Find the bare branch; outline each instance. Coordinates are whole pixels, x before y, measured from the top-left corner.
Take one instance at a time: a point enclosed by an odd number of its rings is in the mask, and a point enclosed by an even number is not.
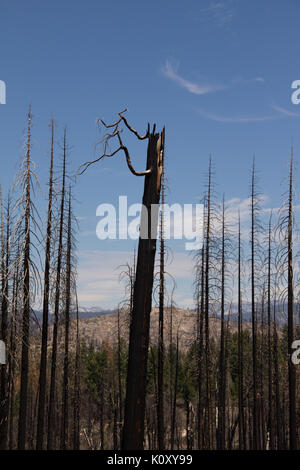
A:
[[[92,161],[80,165],[79,170],[80,175],[84,173],[90,165],[100,161],[105,157],[111,157],[117,154],[121,149],[124,153],[126,158],[126,162],[128,167],[132,174],[136,176],[144,176],[149,174],[152,172],[152,168],[144,171],[137,171],[133,168],[129,152],[127,147],[123,143],[121,138],[121,134],[122,130],[118,126],[122,121],[128,129],[140,140],[145,140],[143,139],[149,138],[150,132],[150,124],[148,123],[146,134],[142,137],[135,129],[131,127],[126,119],[122,114],[128,110],[126,109],[118,113],[120,117],[117,121],[111,124],[107,124],[102,118],[98,118],[97,122],[102,124],[106,129],[114,128],[113,132],[105,134],[103,141],[104,149],[104,153],[99,157]],[[109,142],[113,137],[117,137],[119,142],[119,147],[111,153],[108,153]]]

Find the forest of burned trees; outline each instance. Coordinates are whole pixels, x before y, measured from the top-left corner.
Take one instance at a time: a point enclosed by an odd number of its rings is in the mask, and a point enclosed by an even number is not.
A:
[[[300,367],[295,342],[300,336],[298,245],[295,215],[294,164],[292,148],[280,209],[263,209],[255,161],[246,179],[250,182],[246,212],[235,214],[223,195],[220,203],[216,192],[212,160],[209,159],[208,172],[198,191],[203,193],[204,217],[202,246],[194,253],[195,273],[194,294],[195,308],[187,312],[195,327],[187,343],[182,341],[181,325],[174,299],[175,284],[168,275],[167,242],[164,238],[164,205],[165,200],[164,135],[149,130],[141,137],[128,123],[121,112],[115,124],[104,126],[111,131],[105,139],[118,139],[120,146],[116,151],[124,151],[130,172],[145,177],[144,203],[153,197],[161,201],[162,209],[158,218],[159,234],[156,261],[151,267],[148,277],[143,276],[142,258],[157,248],[154,244],[140,241],[139,252],[121,270],[121,280],[125,281],[125,297],[115,313],[116,327],[111,336],[111,341],[89,342],[81,331],[76,288],[76,220],[72,213],[73,194],[77,192],[69,167],[69,149],[66,129],[60,139],[53,118],[49,127],[49,178],[47,188],[47,207],[43,215],[36,202],[43,188],[39,188],[32,155],[32,114],[29,108],[25,137],[24,154],[16,180],[7,195],[1,193],[0,235],[1,261],[1,311],[0,338],[6,347],[6,364],[1,364],[0,391],[0,449],[178,449],[299,449],[300,397],[297,382]],[[140,139],[148,139],[147,170],[139,173],[133,170],[128,150],[123,143],[119,128],[121,124]],[[158,329],[155,342],[149,338],[149,320],[141,309],[144,300],[147,316],[152,304],[158,308]],[[135,372],[133,353],[141,347],[140,365],[147,367]],[[154,173],[152,160],[154,149],[160,149],[160,159]],[[136,338],[144,324],[147,331],[140,345]],[[41,320],[34,314],[37,307],[42,310]],[[136,404],[137,423],[131,411]],[[134,382],[138,390],[132,392]]]

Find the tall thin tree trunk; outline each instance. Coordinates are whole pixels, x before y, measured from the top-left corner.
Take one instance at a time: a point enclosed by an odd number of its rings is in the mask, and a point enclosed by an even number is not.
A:
[[[175,371],[174,392],[173,407],[171,419],[171,450],[175,449],[174,448],[175,433],[176,423],[176,417],[177,397],[178,378],[179,364],[179,334],[177,329],[176,350],[176,360]]]
[[[197,386],[198,390],[197,417],[197,429],[198,449],[201,449],[203,445],[203,418],[202,395],[203,369],[202,365],[203,357],[203,337],[204,315],[204,252],[204,242],[201,250],[201,263],[200,286],[197,280],[197,371],[198,375]]]
[[[222,215],[222,245],[221,252],[222,250],[221,271],[221,328],[220,345],[219,368],[219,379],[218,414],[218,427],[217,431],[218,437],[217,441],[218,449],[225,449],[225,418],[226,386],[226,378],[225,355],[225,327],[224,314],[225,306],[224,302],[225,298],[225,204],[223,196]]]
[[[278,335],[277,331],[276,310],[276,298],[274,298],[273,327],[273,344],[274,366],[274,371],[275,393],[276,419],[277,435],[277,450],[283,450],[284,445],[283,440],[283,423],[282,410],[280,400],[281,391],[280,388],[279,367],[278,360]]]
[[[296,375],[295,366],[292,362],[291,358],[293,353],[292,344],[294,339],[293,312],[293,304],[294,300],[293,287],[293,147],[290,164],[289,198],[288,209],[288,369],[289,391],[289,436],[290,450],[295,450],[297,447],[297,438],[296,415]]]
[[[1,228],[2,250],[1,257],[2,285],[2,289],[1,308],[2,312],[1,325],[1,340],[7,345],[8,333],[8,291],[9,261],[10,257],[9,252],[10,248],[9,244],[10,232],[10,198],[8,196],[6,216],[6,238],[4,235],[4,226],[3,203],[1,198]],[[1,369],[0,404],[0,450],[3,450],[7,448],[8,410],[9,411],[8,383],[7,368],[7,364],[1,364]]]
[[[50,161],[49,189],[48,200],[48,211],[46,236],[45,259],[44,282],[43,309],[42,334],[41,355],[40,364],[39,387],[38,416],[37,426],[36,445],[37,450],[42,450],[44,441],[44,425],[45,415],[46,393],[47,363],[48,328],[49,302],[50,280],[50,267],[52,227],[52,208],[53,186],[53,168],[54,146],[54,120],[51,118],[51,138]]]
[[[162,160],[161,192],[161,203],[160,226],[160,277],[159,300],[159,326],[158,349],[158,391],[157,410],[158,432],[158,446],[159,450],[164,450],[164,293],[165,285],[164,278],[165,274],[164,269],[165,254],[164,233],[164,210],[165,198],[164,189],[165,191],[164,182],[164,163]]]
[[[265,302],[265,286],[263,286],[262,300],[261,309],[261,343],[260,366],[260,392],[259,405],[260,427],[259,425],[260,433],[260,448],[264,450],[266,447],[265,419],[265,396],[264,389],[265,377],[264,372],[265,336],[265,320],[264,316]]]
[[[149,138],[147,156],[147,169],[152,169],[151,173],[145,176],[145,182],[141,220],[141,231],[139,241],[136,275],[134,290],[134,297],[130,335],[126,395],[123,439],[122,444],[122,450],[143,450],[144,436],[144,428],[147,362],[148,354],[150,317],[152,301],[153,275],[156,246],[157,218],[158,220],[157,207],[160,199],[161,169],[161,162],[164,146],[164,128],[160,135],[155,133],[155,128]]]
[[[273,450],[274,448],[274,436],[273,413],[273,398],[272,387],[273,389],[272,380],[272,376],[273,370],[272,365],[273,361],[272,360],[271,337],[271,216],[270,217],[269,223],[268,246],[268,302],[267,306],[268,324],[268,421],[270,444],[270,449]]]
[[[56,375],[57,347],[58,325],[59,315],[61,280],[62,251],[64,219],[65,189],[66,167],[66,129],[64,135],[63,162],[62,187],[61,194],[60,219],[59,231],[58,250],[57,258],[56,279],[54,314],[53,336],[52,343],[51,369],[50,388],[49,398],[48,417],[47,450],[53,449],[53,444],[55,428],[54,424],[55,420],[54,412],[55,390]]]
[[[117,327],[118,329],[117,333],[118,337],[118,351],[117,355],[118,365],[118,385],[119,411],[119,415],[120,443],[120,445],[122,440],[123,418],[123,393],[122,380],[121,359],[121,345],[120,324],[120,310],[118,307],[117,322]]]
[[[32,120],[31,107],[29,107],[28,115],[27,134],[26,157],[26,175],[25,218],[25,234],[24,245],[23,268],[23,306],[22,329],[22,342],[21,365],[20,403],[19,410],[18,444],[18,449],[20,450],[25,449],[26,443],[27,419],[27,403],[29,359],[29,331],[30,309],[30,243],[31,191],[30,180],[31,148],[31,122]]]
[[[255,293],[255,227],[255,164],[253,160],[252,176],[251,183],[251,300],[252,322],[252,372],[253,382],[252,386],[253,390],[253,446],[254,450],[258,450],[258,434],[257,430],[258,426],[257,411],[258,413],[257,400],[257,352],[256,329]]]
[[[205,404],[206,408],[207,440],[207,448],[210,449],[212,442],[212,431],[211,414],[210,369],[210,356],[209,311],[209,294],[210,264],[210,256],[211,214],[211,157],[209,163],[208,183],[207,198],[207,202],[206,229],[205,244],[206,242],[205,261],[205,330],[205,357],[206,379],[206,389]]]
[[[68,433],[69,425],[68,427],[69,407],[69,339],[70,317],[71,289],[71,254],[72,242],[71,197],[71,188],[69,194],[68,217],[67,240],[66,270],[65,295],[65,316],[64,321],[65,327],[64,350],[63,386],[62,414],[61,437],[60,447],[62,450],[66,450],[68,445]]]
[[[241,238],[240,217],[239,213],[238,228],[238,397],[239,419],[239,446],[240,450],[245,450],[246,446],[245,426],[244,405],[244,383],[243,356],[243,326],[242,303],[241,280]]]
[[[79,317],[78,306],[77,291],[76,293],[76,343],[75,360],[74,383],[74,398],[73,421],[73,446],[74,450],[80,450],[80,369],[79,371],[80,363],[80,349],[79,326]]]

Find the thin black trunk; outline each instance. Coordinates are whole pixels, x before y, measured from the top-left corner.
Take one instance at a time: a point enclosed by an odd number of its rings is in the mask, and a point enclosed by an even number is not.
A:
[[[61,436],[60,448],[65,451],[68,446],[68,433],[69,425],[68,427],[69,407],[69,340],[70,318],[71,290],[71,259],[72,237],[71,203],[71,188],[69,192],[68,217],[67,240],[66,271],[65,294],[65,313],[64,324],[65,328],[64,347],[64,357],[63,380],[63,390],[62,413]]]
[[[45,415],[46,393],[47,365],[48,326],[49,304],[50,276],[51,239],[52,223],[52,207],[53,185],[53,166],[54,144],[54,120],[51,118],[51,139],[50,162],[49,188],[48,203],[47,229],[46,234],[45,260],[44,283],[43,310],[42,333],[41,355],[40,364],[39,387],[38,417],[37,424],[36,446],[37,450],[42,450],[44,441],[44,425]]]
[[[267,307],[268,323],[268,423],[269,429],[270,449],[273,450],[274,448],[274,435],[273,412],[273,395],[272,390],[273,386],[272,381],[272,376],[273,372],[272,365],[273,361],[272,360],[271,337],[271,275],[271,218],[270,216],[269,224],[268,247],[268,303]]]
[[[58,327],[59,313],[61,281],[62,250],[63,237],[64,215],[65,193],[66,163],[66,129],[64,135],[63,163],[62,186],[61,196],[60,217],[58,248],[57,261],[55,295],[54,316],[53,334],[52,343],[51,370],[48,416],[47,450],[53,449],[55,426],[54,427],[55,418],[54,414],[55,410],[54,404],[55,398],[55,390],[57,359],[57,345]]]
[[[293,148],[292,151],[290,169],[289,194],[288,217],[288,369],[289,391],[289,436],[290,450],[295,450],[297,447],[297,438],[296,415],[296,375],[295,366],[292,362],[291,358],[293,353],[292,344],[294,340],[293,311],[294,294],[293,291]]]
[[[80,450],[80,369],[79,371],[80,363],[80,349],[79,326],[79,316],[78,307],[77,292],[76,295],[76,345],[75,360],[74,383],[74,396],[73,419],[73,450]]]
[[[242,303],[241,278],[241,240],[240,217],[239,213],[238,232],[238,396],[239,418],[238,422],[239,426],[239,446],[240,450],[246,450],[246,435],[244,409],[244,383],[243,356],[243,326]]]
[[[209,281],[210,277],[210,251],[211,211],[211,157],[209,163],[209,168],[208,181],[206,217],[205,256],[205,326],[205,357],[206,379],[206,394],[205,398],[206,416],[206,422],[207,426],[206,433],[207,440],[206,447],[210,449],[212,441],[211,409],[210,408],[211,399],[210,386],[210,355],[209,320],[209,289],[210,285]]]
[[[149,136],[147,156],[147,169],[152,169],[151,173],[145,176],[145,181],[138,253],[131,327],[130,332],[129,351],[126,396],[125,406],[124,429],[122,443],[122,450],[143,450],[144,438],[144,427],[147,365],[149,338],[149,329],[152,300],[153,276],[156,247],[156,237],[158,216],[157,209],[160,197],[160,180],[161,162],[164,146],[164,129],[160,135],[155,133],[155,128]]]
[[[253,382],[252,386],[253,392],[253,449],[256,450],[258,449],[258,434],[257,429],[258,425],[257,414],[258,407],[257,406],[257,353],[256,330],[256,322],[255,299],[255,230],[255,165],[253,160],[252,176],[251,185],[251,301],[252,323],[252,372]]]
[[[25,212],[24,216],[25,228],[24,249],[23,260],[23,302],[22,333],[21,373],[20,396],[19,416],[18,439],[18,449],[21,450],[25,449],[26,445],[27,417],[28,381],[29,359],[29,330],[30,308],[30,228],[31,206],[31,194],[30,173],[31,157],[30,159],[31,149],[31,122],[32,118],[31,111],[31,107],[29,107],[28,117],[27,134],[26,159],[26,178],[25,189],[26,193],[25,200]]]
[[[218,449],[225,450],[225,418],[226,386],[226,378],[225,355],[225,331],[224,310],[225,306],[224,302],[225,298],[225,206],[224,199],[223,197],[222,216],[222,229],[221,268],[221,328],[220,345],[219,368],[219,379],[218,414],[217,443]]]
[[[164,450],[164,291],[165,287],[164,278],[165,274],[164,269],[165,247],[164,242],[164,206],[165,202],[164,185],[164,163],[162,160],[161,194],[161,203],[160,226],[160,278],[159,301],[159,327],[158,350],[158,390],[157,411],[158,433],[158,446],[159,450]]]
[[[8,196],[6,216],[6,241],[4,234],[4,221],[2,203],[1,199],[1,222],[2,232],[1,236],[2,240],[2,260],[1,264],[2,278],[2,291],[1,308],[2,312],[1,325],[1,339],[5,345],[7,344],[8,334],[8,291],[9,261],[10,257],[9,252],[10,248],[9,244],[10,232],[10,199]],[[1,367],[0,407],[0,450],[5,450],[7,447],[7,439],[8,419],[9,405],[7,364],[2,364]]]

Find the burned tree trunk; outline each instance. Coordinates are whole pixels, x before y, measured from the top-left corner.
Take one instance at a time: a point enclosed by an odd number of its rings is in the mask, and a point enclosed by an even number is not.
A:
[[[6,216],[6,239],[5,241],[4,228],[4,218],[1,198],[1,236],[2,240],[1,267],[2,275],[1,308],[2,312],[1,325],[1,340],[7,345],[8,331],[8,288],[9,266],[9,254],[10,248],[9,244],[10,232],[10,198],[8,197]],[[8,412],[9,403],[8,396],[8,386],[7,365],[2,363],[1,368],[0,404],[0,449],[2,450],[6,449],[7,445]]]
[[[206,381],[205,388],[206,386],[205,395],[206,419],[206,424],[207,440],[206,445],[209,450],[212,442],[211,404],[210,365],[210,341],[209,318],[210,296],[210,248],[211,226],[211,189],[212,167],[211,157],[209,161],[208,182],[206,206],[205,245],[205,299],[204,304],[205,326],[205,361]]]
[[[27,420],[28,390],[29,353],[29,332],[30,310],[30,248],[31,244],[30,237],[31,205],[31,182],[30,178],[31,160],[31,123],[32,117],[31,112],[31,108],[29,108],[28,117],[27,135],[26,156],[26,170],[25,183],[24,185],[26,193],[25,200],[24,223],[25,227],[24,235],[23,262],[23,302],[22,325],[22,342],[21,365],[20,399],[19,414],[18,443],[18,449],[20,450],[25,449],[26,442]]]
[[[222,215],[222,248],[221,275],[221,333],[220,344],[219,369],[218,414],[218,418],[217,441],[218,449],[225,449],[225,420],[226,388],[226,377],[225,354],[225,282],[225,213],[224,198],[223,196]]]
[[[292,355],[292,345],[294,338],[294,333],[293,318],[294,314],[293,309],[294,298],[293,285],[293,149],[292,151],[290,166],[289,187],[288,212],[288,232],[287,236],[288,262],[288,334],[288,370],[289,392],[289,418],[290,450],[295,450],[297,447],[297,436],[296,413],[296,374],[295,365],[293,364],[291,359]]]
[[[79,325],[79,316],[78,307],[77,292],[76,294],[76,342],[75,359],[74,382],[74,393],[73,416],[73,450],[80,450],[80,348]]]
[[[129,170],[136,176],[145,176],[143,201],[141,216],[140,232],[133,300],[132,316],[131,320],[129,350],[124,422],[122,441],[122,449],[126,450],[131,449],[143,450],[144,436],[144,426],[147,364],[148,354],[150,317],[152,302],[153,277],[158,221],[158,207],[160,198],[161,180],[163,165],[163,159],[165,132],[164,127],[161,133],[155,133],[155,124],[151,133],[149,126],[145,135],[141,137],[137,131],[130,126],[123,115],[126,110],[119,113],[119,118],[114,124],[106,124],[101,118],[97,121],[107,129],[113,129],[111,133],[106,134],[104,141],[104,153],[94,161],[85,163],[81,174],[92,164],[106,157],[112,157],[120,151],[124,152]],[[139,140],[148,139],[147,158],[147,171],[139,172],[135,171],[132,165],[128,149],[123,143],[119,126],[122,122]],[[110,141],[116,137],[119,143],[119,147],[111,153],[106,153]]]
[[[66,154],[67,150],[66,141],[66,128],[64,132],[63,157],[62,188],[61,193],[60,218],[59,227],[58,253],[57,254],[56,280],[55,291],[54,314],[54,320],[52,338],[52,349],[51,362],[50,383],[49,400],[48,413],[48,421],[47,444],[47,450],[51,450],[53,446],[54,433],[55,429],[54,423],[55,421],[54,410],[55,392],[57,357],[58,328],[59,318],[59,311],[61,296],[61,279],[62,263],[63,241],[64,215],[65,195],[66,165]]]
[[[40,364],[39,387],[38,418],[37,427],[36,446],[37,450],[43,449],[44,433],[45,408],[46,398],[46,387],[47,365],[47,353],[48,331],[49,302],[50,286],[50,267],[51,245],[52,215],[53,180],[53,165],[54,143],[54,120],[51,118],[51,140],[50,163],[49,189],[48,204],[47,229],[46,236],[45,259],[44,284],[43,303],[43,313],[42,334],[41,357]]]
[[[244,414],[244,372],[243,367],[244,363],[243,352],[243,324],[242,303],[241,280],[241,238],[240,217],[239,213],[238,230],[238,397],[239,419],[239,446],[240,450],[244,450],[246,447],[245,417]]]
[[[255,233],[255,218],[256,212],[255,212],[257,200],[255,190],[255,164],[253,160],[253,164],[251,180],[251,205],[250,203],[251,211],[251,267],[251,313],[252,335],[252,372],[253,382],[252,386],[253,394],[253,449],[258,450],[258,414],[257,391],[257,338],[255,294],[256,285],[255,272],[255,248],[256,244]]]
[[[123,436],[122,449],[143,449],[146,384],[146,378],[149,338],[150,315],[151,311],[154,263],[156,248],[156,235],[158,220],[158,207],[160,195],[161,158],[164,142],[164,129],[160,135],[154,131],[149,137],[147,156],[147,169],[152,168],[151,174],[145,176],[145,182],[139,243],[138,252],[131,327],[130,336],[127,382]]]
[[[274,433],[273,410],[273,392],[272,375],[273,371],[272,362],[271,336],[271,232],[272,228],[271,223],[271,214],[269,222],[268,247],[268,306],[267,304],[268,316],[268,419],[270,442],[270,449],[273,450],[274,448]]]
[[[162,205],[160,217],[160,278],[159,301],[159,330],[158,353],[158,390],[157,411],[158,433],[158,444],[159,450],[164,450],[164,300],[165,280],[164,278],[165,274],[164,270],[165,256],[164,223],[164,206],[165,202],[164,195],[164,169],[163,167],[161,190],[161,205]]]
[[[65,451],[68,447],[69,413],[69,345],[70,323],[71,286],[71,263],[72,241],[72,233],[71,194],[71,188],[69,191],[68,216],[67,241],[66,270],[65,291],[65,316],[64,321],[65,325],[64,344],[64,356],[63,379],[63,388],[62,411],[61,434],[60,448]]]

